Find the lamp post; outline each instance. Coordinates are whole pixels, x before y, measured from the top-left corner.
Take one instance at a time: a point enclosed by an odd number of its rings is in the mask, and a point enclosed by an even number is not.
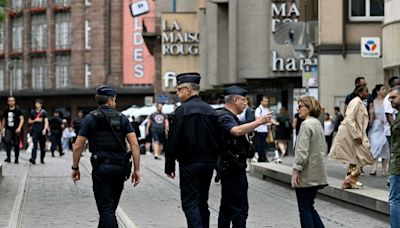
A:
[[[15,64],[13,60],[11,60],[8,62],[9,76],[9,96],[11,97],[13,94],[13,79],[15,67]]]

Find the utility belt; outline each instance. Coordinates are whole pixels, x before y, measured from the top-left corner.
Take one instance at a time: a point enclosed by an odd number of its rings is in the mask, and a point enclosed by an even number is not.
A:
[[[221,157],[219,164],[219,171],[220,171],[224,174],[234,174],[240,171],[241,170],[246,168],[246,156],[241,156],[230,151],[226,151]]]
[[[118,165],[124,167],[125,180],[128,180],[131,174],[132,166],[131,151],[130,151],[125,154],[125,158],[121,160],[122,159],[117,159],[101,158],[97,156],[97,155],[93,153],[90,159],[91,165],[92,163],[93,170],[96,170],[99,166],[101,164],[107,164]]]

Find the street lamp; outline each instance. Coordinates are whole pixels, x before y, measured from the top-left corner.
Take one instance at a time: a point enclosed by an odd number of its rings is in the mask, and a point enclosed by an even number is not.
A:
[[[13,94],[13,78],[14,74],[15,66],[14,60],[10,60],[7,65],[8,65],[9,73],[9,96],[11,97]]]

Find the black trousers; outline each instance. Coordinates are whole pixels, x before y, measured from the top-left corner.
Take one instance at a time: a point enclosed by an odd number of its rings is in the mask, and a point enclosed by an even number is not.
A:
[[[208,207],[208,201],[209,189],[212,177],[216,162],[200,162],[188,165],[180,166],[180,184],[181,194],[182,208],[185,214],[187,221],[187,228],[209,228],[209,221],[210,213]]]
[[[33,146],[32,153],[32,159],[35,160],[37,155],[37,146],[39,142],[40,148],[41,153],[40,154],[41,160],[44,160],[45,154],[45,148],[46,136],[42,134],[42,131],[36,132],[32,131]]]
[[[6,141],[5,144],[6,149],[7,159],[10,159],[11,157],[11,150],[14,146],[15,160],[16,161],[18,161],[19,155],[19,149],[20,135],[16,133],[15,134],[15,130],[6,129],[5,132],[6,137],[4,138],[11,139],[10,141]]]
[[[96,203],[100,217],[98,228],[117,228],[118,226],[117,220],[115,214],[120,198],[124,185],[125,178],[124,173],[124,167],[119,165],[109,164],[99,164],[97,168],[94,168],[92,172],[93,188]]]
[[[228,174],[222,173],[221,178],[221,202],[218,220],[218,228],[229,228],[231,223],[233,228],[241,228],[246,227],[246,219],[247,221],[249,207],[248,202],[248,185],[246,173],[245,169],[242,169],[233,174]]]
[[[51,132],[50,138],[51,144],[51,152],[54,157],[54,151],[58,148],[59,153],[62,154],[63,152],[62,144],[61,143],[61,134],[57,132]]]

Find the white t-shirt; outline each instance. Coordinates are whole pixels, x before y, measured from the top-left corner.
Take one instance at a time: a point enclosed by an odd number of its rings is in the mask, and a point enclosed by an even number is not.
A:
[[[397,115],[398,111],[392,107],[391,102],[387,99],[389,98],[389,94],[387,94],[384,99],[383,102],[383,103],[385,114],[387,113],[391,113],[394,120],[396,117],[396,113]],[[387,136],[391,136],[390,124],[389,123],[386,117],[384,120],[384,127],[385,135]]]
[[[333,131],[334,131],[335,125],[333,121],[331,120],[326,121],[325,119],[324,124],[324,134],[325,136],[329,136],[332,135]]]
[[[255,118],[263,116],[270,112],[269,108],[265,108],[261,105],[257,107],[255,111]],[[266,133],[268,132],[268,128],[266,124],[262,124],[264,125],[261,125],[256,128],[255,129],[256,132]]]

